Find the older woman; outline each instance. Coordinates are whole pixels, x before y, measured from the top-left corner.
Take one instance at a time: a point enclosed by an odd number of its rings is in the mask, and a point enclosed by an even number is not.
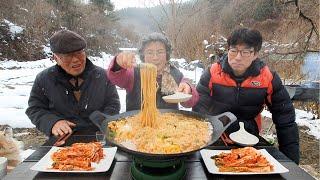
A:
[[[192,98],[188,101],[181,104],[185,107],[191,107],[195,104],[199,97],[196,89],[183,78],[183,74],[179,70],[168,63],[172,49],[169,40],[163,35],[159,33],[152,33],[143,39],[139,52],[140,58],[144,63],[151,63],[157,66],[157,81],[159,85],[157,93],[157,108],[162,109],[178,109],[178,104],[174,104],[166,103],[162,98],[163,96],[171,94],[176,91],[188,94],[192,94]],[[135,54],[133,53],[123,52],[116,56],[111,63],[107,71],[107,75],[112,83],[120,87],[125,88],[127,92],[126,101],[126,109],[127,111],[140,109],[141,103],[141,91],[140,72],[139,67],[135,66]]]

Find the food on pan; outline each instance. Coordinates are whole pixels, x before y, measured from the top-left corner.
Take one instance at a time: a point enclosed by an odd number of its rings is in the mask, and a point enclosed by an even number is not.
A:
[[[91,166],[91,162],[99,163],[102,158],[103,160],[103,151],[101,143],[97,142],[94,142],[90,143],[75,143],[71,145],[73,146],[62,148],[55,152],[51,155],[51,159],[53,160],[52,168],[57,169],[63,171],[84,170],[87,171],[93,170],[93,167]]]
[[[273,167],[270,163],[259,151],[252,147],[246,147],[244,148],[232,149],[230,153],[222,153],[218,155],[212,156],[211,158],[215,160],[215,163],[217,167],[218,167],[220,172],[269,172],[273,171]]]
[[[124,146],[129,149],[146,153],[161,154],[173,154],[193,151],[205,146],[211,138],[212,130],[211,124],[202,120],[180,114],[170,113],[166,113],[160,114],[156,106],[156,101],[157,83],[156,79],[157,75],[157,70],[155,65],[144,63],[140,67],[141,83],[141,96],[142,101],[141,106],[141,112],[137,115],[121,119],[116,121],[112,121],[107,124],[110,131],[109,135],[113,136],[115,142]]]
[[[139,115],[132,116],[115,121],[108,122],[108,127],[113,138],[118,144],[121,144],[129,149],[147,153],[160,154],[172,154],[193,151],[205,146],[211,138],[212,130],[211,124],[205,121],[195,118],[195,117],[172,113],[159,113],[156,119],[157,121],[157,128],[153,128],[148,126],[143,126]]]

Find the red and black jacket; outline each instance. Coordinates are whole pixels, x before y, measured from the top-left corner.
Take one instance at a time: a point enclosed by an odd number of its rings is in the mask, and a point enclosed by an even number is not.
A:
[[[279,145],[279,149],[291,159],[298,163],[299,161],[299,138],[297,126],[295,122],[295,111],[289,96],[283,85],[279,76],[275,72],[271,72],[267,66],[260,60],[256,59],[251,65],[242,77],[236,77],[228,63],[227,56],[224,56],[219,62],[214,64],[204,72],[197,86],[197,90],[200,96],[199,102],[193,107],[193,111],[214,115],[229,111],[233,113],[237,116],[238,120],[244,122],[246,130],[253,134],[258,135],[259,133],[259,129],[255,119],[260,113],[266,104],[272,114],[273,121],[276,127]],[[239,128],[238,122],[234,122],[225,132],[230,133],[238,130]]]

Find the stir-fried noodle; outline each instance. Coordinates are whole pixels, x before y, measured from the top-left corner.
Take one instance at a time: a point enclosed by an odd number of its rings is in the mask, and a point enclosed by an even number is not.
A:
[[[158,114],[158,111],[156,105],[157,80],[156,82],[157,75],[157,68],[155,65],[147,63],[143,63],[141,66],[140,70],[141,80],[141,98],[142,102],[141,105],[141,114],[140,112],[141,122],[143,127],[147,126],[152,127],[156,127],[157,125],[156,118]]]

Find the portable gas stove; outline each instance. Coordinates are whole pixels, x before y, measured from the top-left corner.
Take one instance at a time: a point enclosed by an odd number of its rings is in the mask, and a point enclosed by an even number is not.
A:
[[[146,179],[161,180],[173,180],[182,179],[184,176],[186,172],[185,162],[185,158],[177,158],[162,160],[152,160],[148,159],[140,158],[134,156],[133,158],[133,162],[131,166],[131,174],[133,179],[138,180]]]

